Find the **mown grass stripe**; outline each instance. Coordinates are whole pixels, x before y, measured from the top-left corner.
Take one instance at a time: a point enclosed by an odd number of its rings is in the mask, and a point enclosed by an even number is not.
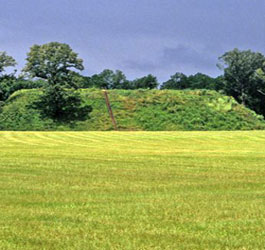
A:
[[[265,132],[236,132],[18,132],[0,132],[0,215],[0,249],[263,249],[265,244],[264,230],[265,226],[265,199],[264,195],[265,181]]]

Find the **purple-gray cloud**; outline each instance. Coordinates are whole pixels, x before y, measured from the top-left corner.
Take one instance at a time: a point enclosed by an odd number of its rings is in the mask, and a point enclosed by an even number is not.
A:
[[[157,76],[162,81],[167,79],[178,70],[188,74],[200,71],[207,74],[216,75],[220,73],[216,67],[217,60],[223,53],[236,47],[240,49],[250,49],[265,53],[265,0],[180,0],[176,1],[170,0],[132,0],[128,1],[120,0],[111,1],[107,0],[22,0],[1,1],[0,16],[0,51],[6,51],[17,60],[19,69],[23,67],[25,58],[30,46],[34,44],[41,44],[51,41],[67,42],[84,60],[86,70],[84,74],[91,74],[99,72],[106,68],[123,70],[130,79],[151,73]]]

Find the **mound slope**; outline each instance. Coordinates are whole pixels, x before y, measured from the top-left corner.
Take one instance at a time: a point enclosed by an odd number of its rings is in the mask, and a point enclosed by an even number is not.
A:
[[[119,130],[171,131],[178,130],[244,130],[265,129],[265,123],[263,118],[252,111],[239,104],[231,97],[225,96],[214,91],[200,90],[193,91],[159,90],[110,90],[108,92],[110,101]],[[13,94],[2,108],[0,115],[0,130],[81,130],[79,131],[98,130],[107,131],[113,129],[102,91],[93,89],[85,89],[79,90],[84,101],[92,106],[93,110],[90,116],[86,121],[71,123],[59,123],[49,119],[41,117],[40,111],[32,108],[31,104],[41,96],[41,90],[20,90]]]

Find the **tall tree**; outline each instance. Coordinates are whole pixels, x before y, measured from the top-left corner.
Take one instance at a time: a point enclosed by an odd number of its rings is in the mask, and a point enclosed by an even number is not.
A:
[[[2,75],[5,70],[5,68],[10,67],[14,67],[16,64],[16,62],[14,58],[10,56],[8,56],[6,52],[0,52],[0,75]]]
[[[0,102],[1,102],[7,99],[8,95],[8,93],[12,87],[15,81],[15,77],[16,78],[14,73],[10,74],[4,74],[6,68],[10,67],[14,67],[16,64],[16,62],[14,58],[6,54],[8,53],[4,52],[0,52]]]
[[[23,71],[29,73],[31,77],[36,77],[41,78],[47,80],[49,84],[53,85],[57,84],[66,85],[66,84],[70,85],[74,84],[71,81],[72,77],[73,69],[80,70],[84,70],[83,60],[79,58],[77,53],[74,52],[68,44],[60,43],[56,42],[52,42],[42,45],[34,45],[31,47],[26,59],[27,61],[26,65]]]
[[[32,46],[27,56],[27,63],[23,71],[28,73],[32,77],[36,77],[44,79],[47,81],[49,86],[44,89],[43,94],[38,101],[34,103],[34,107],[42,110],[42,114],[53,119],[63,121],[72,121],[86,119],[92,110],[92,108],[88,105],[84,104],[80,94],[72,89],[66,89],[63,87],[73,87],[77,88],[75,81],[76,73],[72,70],[83,70],[83,60],[79,58],[77,53],[73,52],[69,45],[56,42],[52,42],[42,45],[36,45]]]
[[[253,96],[253,90],[257,94],[258,90],[256,84],[257,83],[254,77],[256,71],[262,67],[265,61],[265,57],[260,53],[255,53],[250,50],[242,51],[235,49],[234,50],[227,52],[219,58],[220,62],[218,65],[220,68],[224,70],[225,89],[227,93],[233,95],[241,104],[247,105],[251,103]]]

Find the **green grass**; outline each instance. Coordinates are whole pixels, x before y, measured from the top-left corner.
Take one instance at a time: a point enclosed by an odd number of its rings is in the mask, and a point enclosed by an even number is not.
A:
[[[156,249],[265,249],[265,132],[252,132],[0,132],[0,249]]]
[[[125,131],[195,131],[245,130],[258,130],[265,129],[265,122],[262,116],[257,115],[252,111],[239,104],[231,97],[225,96],[214,91],[204,90],[195,90],[191,91],[187,90],[180,91],[172,90],[108,90],[110,101],[119,129]],[[79,90],[84,102],[92,106],[93,110],[90,115],[90,119],[80,122],[72,123],[59,123],[46,118],[41,117],[40,110],[32,109],[32,103],[40,97],[41,90],[36,89],[34,90],[21,90],[14,93],[7,101],[5,106],[0,111],[0,130],[33,131],[66,131],[106,131],[113,130],[113,128],[102,91],[97,89],[85,89]]]

